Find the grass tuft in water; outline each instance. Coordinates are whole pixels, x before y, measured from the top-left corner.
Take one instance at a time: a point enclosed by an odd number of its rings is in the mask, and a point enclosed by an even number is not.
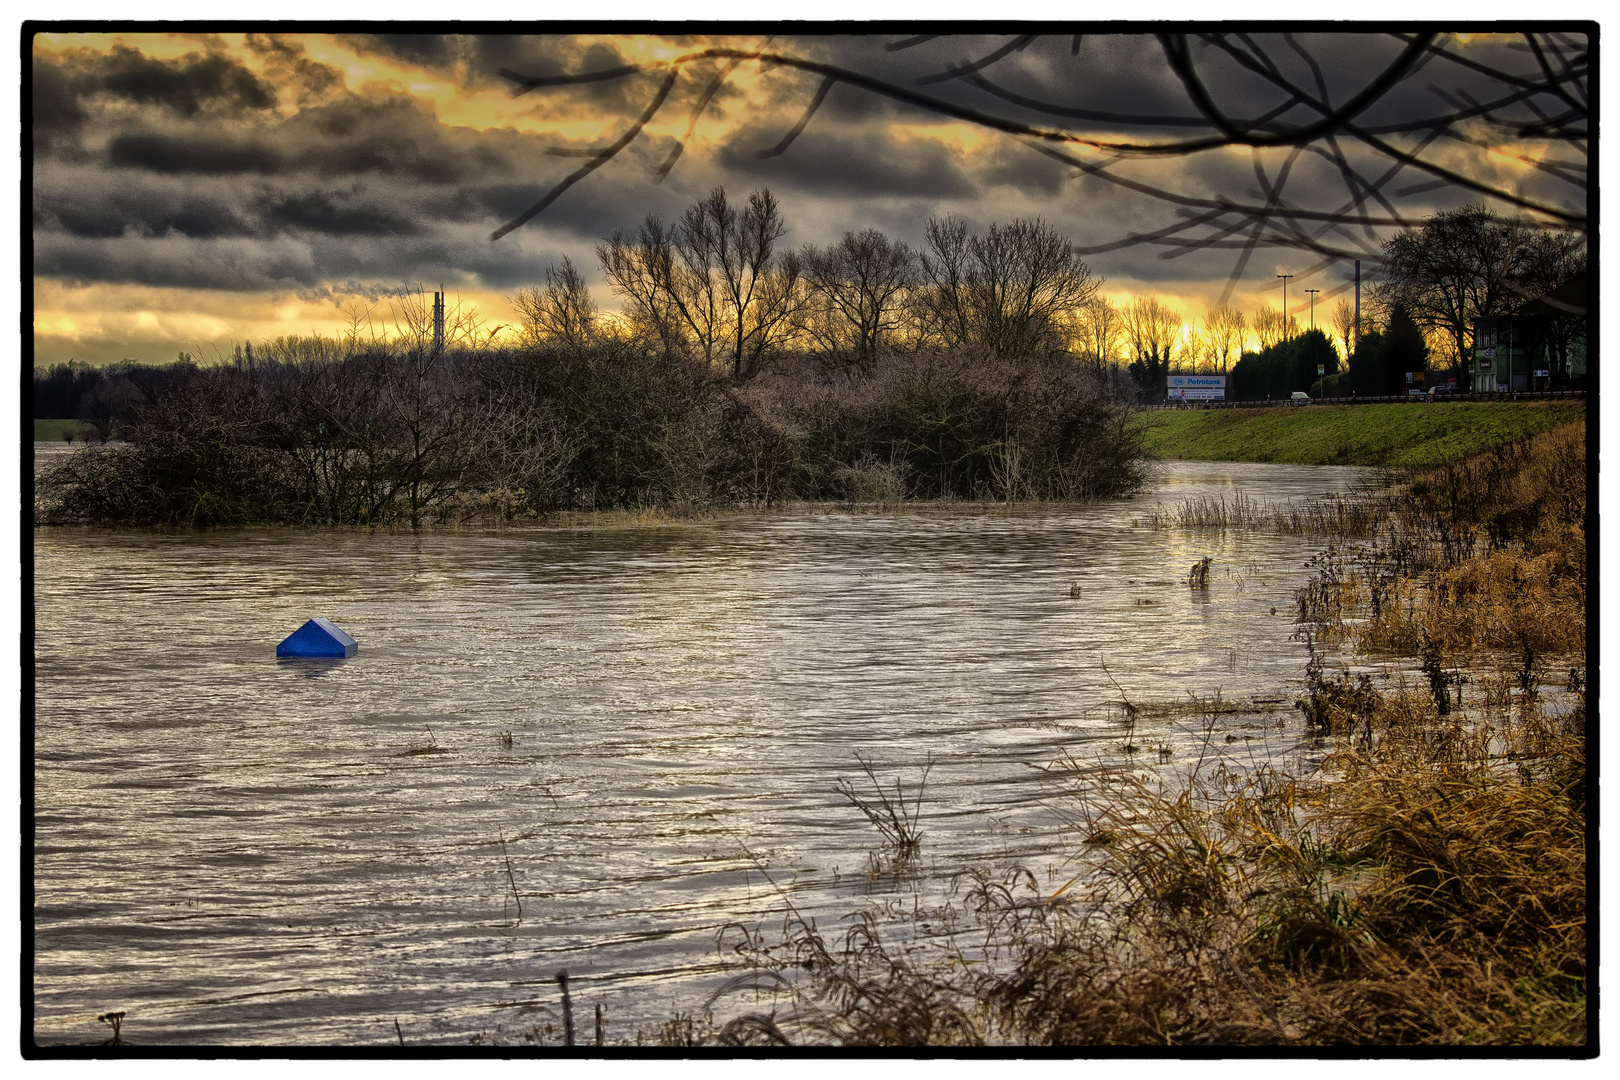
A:
[[[871,786],[870,796],[857,790],[851,781],[841,778],[835,785],[835,791],[864,814],[882,836],[887,850],[896,862],[906,862],[919,854],[923,837],[919,827],[920,807],[933,761],[929,758],[916,785],[915,792],[908,807],[905,791],[898,776],[893,779],[893,796],[877,777],[872,763],[857,752],[856,757]]]

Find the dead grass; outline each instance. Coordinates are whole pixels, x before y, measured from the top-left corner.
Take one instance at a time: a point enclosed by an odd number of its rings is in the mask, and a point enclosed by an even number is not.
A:
[[[1378,527],[1389,520],[1391,509],[1388,500],[1370,496],[1327,496],[1310,500],[1273,503],[1255,499],[1239,492],[1229,500],[1224,496],[1211,497],[1205,496],[1150,510],[1142,520],[1150,527],[1195,532],[1214,532],[1237,529],[1254,529],[1294,535],[1315,535],[1339,537],[1362,537],[1372,535]]]

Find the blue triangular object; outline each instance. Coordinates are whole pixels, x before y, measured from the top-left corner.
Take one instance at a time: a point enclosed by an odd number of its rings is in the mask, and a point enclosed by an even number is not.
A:
[[[328,620],[317,617],[307,622],[277,646],[276,655],[282,657],[346,658],[356,655],[358,646],[355,640]]]

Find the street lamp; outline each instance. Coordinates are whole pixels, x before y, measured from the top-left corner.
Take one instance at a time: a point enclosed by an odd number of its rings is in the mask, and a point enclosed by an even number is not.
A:
[[[1311,329],[1314,330],[1314,299],[1316,294],[1320,292],[1320,289],[1310,289],[1305,290],[1311,297]]]
[[[1283,283],[1282,290],[1282,329],[1286,336],[1286,320],[1287,316],[1286,303],[1286,283],[1288,279],[1295,275],[1289,274],[1277,274],[1276,276],[1282,279]]]

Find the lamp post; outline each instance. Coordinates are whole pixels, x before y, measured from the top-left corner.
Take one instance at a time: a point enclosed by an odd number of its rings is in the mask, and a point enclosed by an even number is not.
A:
[[[1277,274],[1276,276],[1282,280],[1282,330],[1286,339],[1286,320],[1287,316],[1286,303],[1286,284],[1288,279],[1295,275],[1289,274]]]
[[[1320,289],[1310,289],[1305,290],[1311,297],[1310,320],[1311,318],[1311,329],[1314,330],[1314,303],[1315,295],[1320,292]]]

